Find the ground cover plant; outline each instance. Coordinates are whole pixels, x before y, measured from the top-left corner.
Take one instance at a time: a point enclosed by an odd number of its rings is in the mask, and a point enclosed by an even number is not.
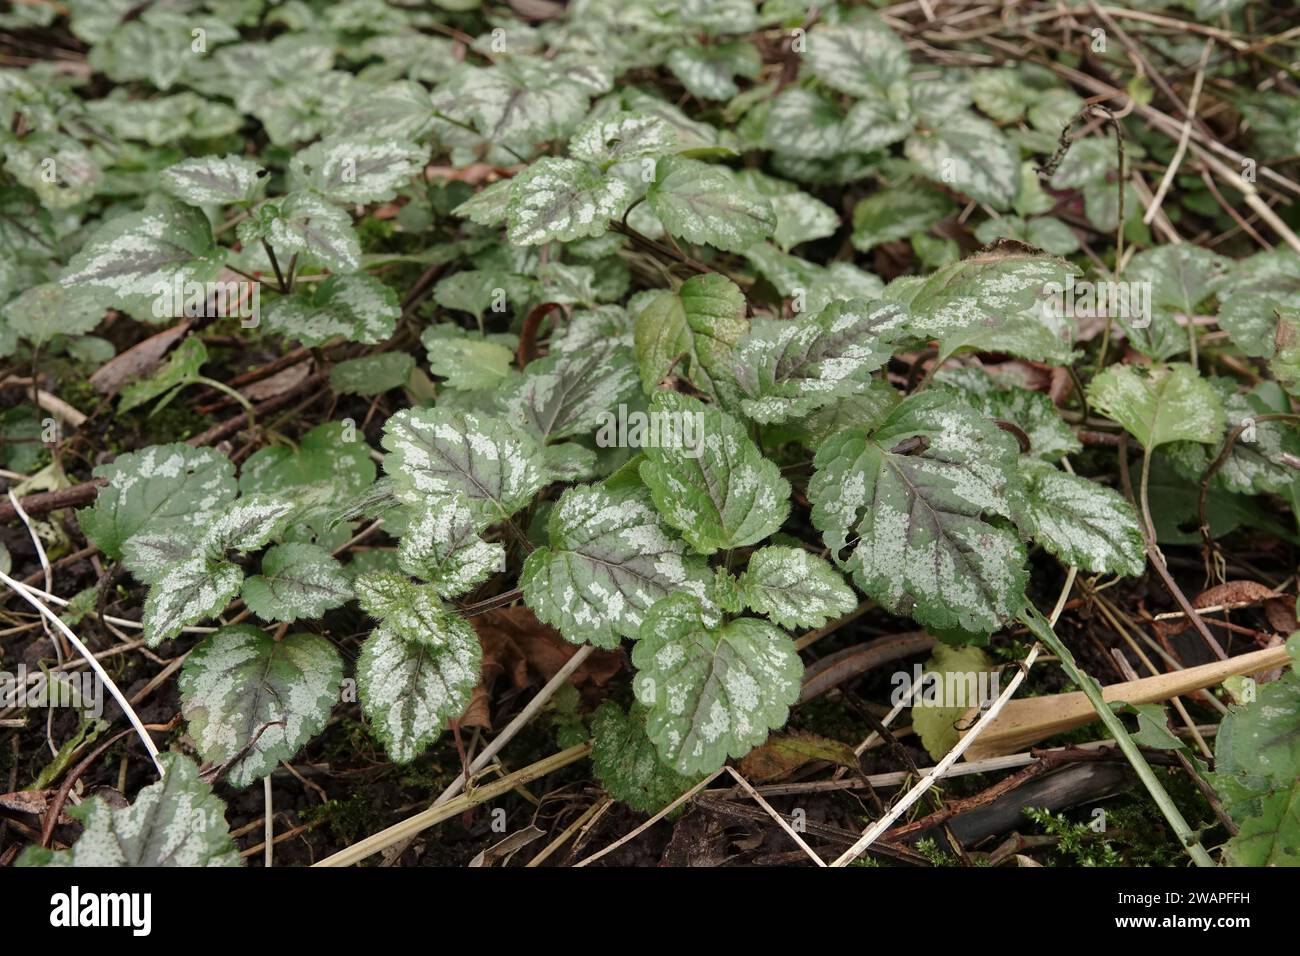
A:
[[[0,14],[0,583],[0,865],[510,865],[1255,866],[1300,864],[1300,694],[1295,577],[1300,491],[1300,31],[1289,3],[1151,0],[1124,5],[556,0],[342,0],[25,0]]]

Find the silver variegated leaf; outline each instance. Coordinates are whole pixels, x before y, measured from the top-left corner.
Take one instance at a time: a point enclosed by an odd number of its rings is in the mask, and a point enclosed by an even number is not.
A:
[[[177,527],[164,531],[144,531],[136,533],[126,540],[122,549],[122,562],[135,579],[145,584],[152,584],[174,564],[184,561],[193,555],[202,530],[182,527]]]
[[[249,577],[243,582],[242,596],[248,608],[262,620],[286,622],[319,617],[327,610],[341,606],[353,596],[350,581],[341,564],[324,547],[303,543],[289,543],[270,548],[262,559],[260,575]]]
[[[970,405],[987,418],[1010,423],[1021,429],[1029,441],[1029,454],[1046,461],[1057,461],[1063,456],[1081,451],[1082,445],[1048,395],[1016,386],[1002,387],[987,374],[977,369],[958,368],[940,372],[936,377],[936,389],[951,389],[954,396]]]
[[[622,637],[636,637],[646,612],[658,599],[682,590],[702,596],[709,576],[702,560],[685,554],[683,543],[669,535],[643,488],[610,490],[597,486],[579,486],[565,491],[548,519],[548,547],[537,548],[526,560],[520,580],[526,602],[541,621],[556,627],[572,643],[589,642],[599,647],[614,648]]]
[[[92,293],[108,304],[115,304],[149,315],[161,288],[170,288],[190,282],[205,282],[215,279],[224,261],[223,251],[215,243],[208,220],[201,211],[165,196],[152,196],[143,211],[118,216],[101,225],[64,269],[59,281],[65,287]]]
[[[401,311],[395,291],[377,279],[367,275],[331,276],[307,292],[299,292],[279,298],[262,312],[267,328],[314,348],[338,337],[354,342],[376,345],[392,336]]]
[[[261,495],[247,495],[230,505],[205,528],[199,542],[199,548],[208,556],[214,559],[229,550],[245,553],[264,547],[281,528],[286,517],[293,512],[295,505],[291,500]]]
[[[434,408],[403,410],[388,419],[381,444],[388,450],[383,465],[401,499],[409,503],[422,503],[448,495],[463,494],[477,517],[492,521],[508,518],[530,501],[548,481],[544,459],[536,441],[516,427],[492,416]]]
[[[907,48],[901,39],[880,21],[870,16],[845,23],[820,25],[809,33],[806,63],[809,72],[831,88],[857,97],[878,98],[883,96],[892,84],[905,80],[910,70]]]
[[[143,635],[148,647],[155,647],[163,641],[176,636],[184,627],[220,613],[238,593],[244,572],[237,566],[223,561],[212,561],[198,554],[171,566],[156,579],[151,586],[144,605],[142,619]]]
[[[266,181],[266,170],[257,163],[238,155],[231,154],[224,156],[206,156],[187,159],[166,168],[160,175],[162,188],[185,203],[197,205],[244,203],[255,199]]]
[[[529,363],[524,376],[506,399],[505,405],[515,420],[546,442],[591,433],[611,413],[637,395],[638,377],[634,357],[630,349],[615,342],[606,341],[578,351],[549,356]]]
[[[505,551],[500,542],[486,542],[480,537],[481,525],[463,498],[457,495],[448,495],[437,499],[416,511],[399,541],[398,560],[403,570],[428,582],[442,597],[449,598],[460,596],[504,567]]]
[[[512,193],[513,181],[508,178],[486,186],[473,196],[452,210],[454,214],[466,218],[479,225],[490,227],[496,226],[506,221],[508,209]]]
[[[633,112],[621,111],[614,114],[594,118],[577,129],[569,142],[569,153],[576,159],[606,167],[619,162],[644,156],[668,153],[676,147],[677,137],[672,127],[663,118]]]
[[[814,525],[822,530],[826,544],[863,590],[891,612],[911,616],[930,629],[988,634],[1002,625],[1023,605],[1026,580],[1024,548],[1016,532],[992,519],[1018,517],[1024,510],[1023,491],[1016,465],[1018,449],[1015,439],[966,405],[938,392],[922,391],[903,400],[874,432],[847,429],[831,437],[819,448],[808,490]]]
[[[98,466],[93,473],[96,478],[107,479],[108,484],[100,489],[94,505],[78,512],[78,522],[90,541],[110,558],[120,558],[125,541],[144,529],[160,534],[170,529],[192,532],[195,537],[205,525],[237,495],[233,464],[215,450],[177,443],[154,446],[118,456],[111,464]]]
[[[798,695],[803,667],[792,640],[778,628],[754,618],[742,618],[723,624],[692,596],[678,593],[658,602],[647,616],[631,658],[638,671],[633,686],[638,701],[647,708],[646,731],[664,762],[685,776],[716,771],[730,757],[740,757],[765,740],[769,731],[786,723],[789,708]]]
[[[180,754],[162,753],[159,758],[166,773],[163,779],[140,790],[131,806],[115,809],[101,798],[93,797],[67,811],[84,825],[82,835],[69,850],[53,851],[38,847],[29,848],[19,860],[18,866],[121,867],[164,867],[241,866],[240,854],[230,835],[225,805],[202,779],[194,763]]]
[[[767,199],[740,185],[730,169],[679,156],[667,156],[658,160],[655,179],[647,191],[648,205],[667,231],[690,242],[707,244],[726,251],[741,252],[771,236],[777,225],[776,215]]]
[[[430,150],[408,141],[370,134],[335,137],[316,143],[295,155],[290,165],[290,171],[296,186],[313,189],[336,201],[348,203],[369,203],[394,198],[398,188],[412,180],[421,170]]]
[[[179,678],[182,713],[199,754],[213,765],[228,766],[228,780],[234,787],[244,787],[268,775],[282,761],[291,760],[326,724],[334,704],[338,702],[343,669],[341,657],[328,640],[315,634],[293,633],[278,641],[254,626],[234,624],[207,637],[186,659]]]
[[[605,173],[588,163],[571,159],[544,157],[515,178],[507,213],[509,241],[518,245],[537,245],[552,241],[567,241],[604,235],[611,220],[621,217],[633,199],[632,189],[623,178]]]
[[[753,544],[778,530],[788,514],[790,487],[776,464],[763,456],[739,422],[721,410],[674,392],[659,392],[651,401],[651,413],[660,423],[660,443],[643,447],[646,459],[640,469],[641,478],[649,488],[659,513],[701,554]]]
[[[1135,510],[1121,494],[1086,478],[1066,473],[1047,463],[1021,459],[1020,466],[1025,483],[1028,520],[1034,539],[1063,562],[1089,572],[1137,576],[1145,569],[1145,550]]]
[[[905,143],[905,154],[932,180],[950,184],[957,190],[998,210],[1008,209],[1016,196],[1020,181],[1020,160],[1018,150],[997,126],[966,111],[946,116],[936,128],[914,134]]]
[[[480,680],[481,646],[470,623],[440,602],[431,587],[388,581],[382,622],[363,643],[357,667],[357,677],[363,710],[395,763],[409,763],[440,735],[447,720],[460,716],[468,705],[473,690]],[[378,604],[372,595],[365,600],[372,609]]]
[[[754,552],[738,584],[740,598],[746,606],[784,628],[821,626],[829,619],[845,614],[857,607],[857,599],[838,571],[827,561],[799,547],[769,546]]]
[[[1289,412],[1290,404],[1281,387],[1276,382],[1263,382],[1246,394],[1237,393],[1235,381],[1230,379],[1211,379],[1211,383],[1223,398],[1228,433],[1241,426],[1241,432],[1212,480],[1212,486],[1240,494],[1283,493],[1297,478],[1295,463],[1300,460],[1300,433],[1286,421],[1257,421],[1261,416]],[[1165,453],[1178,471],[1190,480],[1198,483],[1222,448],[1222,441],[1216,447],[1193,442],[1175,442],[1166,447]]]
[[[907,322],[907,309],[894,303],[854,299],[835,302],[815,316],[805,316],[786,321],[763,320],[754,323],[752,331],[738,344],[734,358],[735,376],[745,395],[740,406],[747,416],[761,423],[778,422],[805,415],[855,390],[866,376],[889,360],[894,340]]]
[[[1069,342],[1057,335],[1064,317],[1055,307],[1051,290],[1061,291],[1069,275],[1078,271],[1063,259],[1018,250],[995,247],[942,268],[917,285],[910,298],[911,330],[920,337],[940,339],[943,354],[950,354],[961,346],[982,347],[994,338],[1006,350],[1024,351],[1022,340],[1037,335],[1045,340],[1030,342],[1038,351],[1069,347]]]
[[[306,260],[318,263],[336,273],[355,273],[361,268],[361,247],[349,214],[312,191],[295,191],[276,201],[261,208],[256,215],[240,224],[236,234],[246,247],[265,239],[272,246],[283,266],[295,252]]]

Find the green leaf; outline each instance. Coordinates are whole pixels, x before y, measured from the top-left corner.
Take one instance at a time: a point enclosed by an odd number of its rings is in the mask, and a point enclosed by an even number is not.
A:
[[[237,565],[210,559],[200,554],[173,565],[160,575],[151,586],[144,605],[142,620],[144,640],[152,648],[179,634],[183,628],[220,613],[239,592],[244,573]]]
[[[762,145],[771,150],[792,156],[815,160],[844,152],[844,117],[838,105],[826,97],[807,89],[793,86],[785,89],[773,100],[767,110],[762,133]]]
[[[907,183],[896,187],[876,192],[858,202],[854,208],[852,240],[853,246],[860,251],[867,252],[879,245],[926,231],[954,209],[952,201],[941,193],[916,183]]]
[[[244,496],[224,509],[204,530],[199,540],[199,547],[207,557],[214,560],[227,551],[245,553],[262,548],[281,530],[285,519],[296,507],[290,499],[257,494]]]
[[[466,218],[479,225],[489,227],[495,227],[505,222],[509,205],[513,190],[513,180],[505,179],[488,185],[452,210],[453,214]]]
[[[598,237],[607,231],[610,221],[621,217],[633,199],[632,189],[626,181],[618,176],[605,174],[591,164],[571,159],[544,157],[515,178],[507,213],[509,241],[518,245],[538,245],[553,241],[570,241],[586,237]]]
[[[689,92],[702,99],[727,100],[740,93],[733,77],[740,75],[751,79],[757,77],[761,69],[762,60],[756,48],[748,42],[741,39],[728,42],[701,46],[675,47],[669,51],[665,64]]]
[[[93,506],[78,511],[78,522],[88,539],[111,559],[121,558],[124,542],[144,529],[161,534],[171,529],[196,536],[237,494],[233,464],[223,455],[210,449],[180,443],[154,446],[118,456],[111,464],[98,466],[93,473],[95,478],[106,479],[108,484],[101,488]]]
[[[858,299],[836,302],[815,316],[800,316],[788,321],[759,320],[737,346],[735,356],[735,377],[745,396],[740,406],[751,419],[765,424],[802,416],[860,388],[866,376],[889,360],[895,339],[907,321],[907,311],[898,304]]]
[[[291,257],[295,252],[308,262],[315,262],[334,272],[353,273],[361,269],[361,247],[349,214],[312,191],[295,191],[274,202],[263,205],[257,213],[238,225],[237,235],[243,245],[248,248],[265,239],[275,251],[283,268]]]
[[[981,110],[998,122],[1007,123],[1017,122],[1024,117],[1027,107],[1033,103],[1039,92],[1028,86],[1025,75],[1014,69],[985,68],[972,71],[970,82],[971,93],[975,103]]]
[[[928,628],[987,634],[1006,623],[1023,604],[1026,580],[1024,548],[1016,534],[996,518],[1015,518],[1025,507],[1016,465],[1018,446],[1013,438],[967,406],[937,392],[924,391],[905,398],[874,433],[847,429],[828,439],[816,453],[814,474],[808,487],[814,525],[822,531],[827,546],[865,592],[894,614],[909,615]],[[850,546],[847,558],[839,557]]]
[[[609,340],[586,349],[547,357],[529,363],[522,378],[505,400],[505,406],[515,419],[544,441],[589,434],[619,407],[635,397],[638,391],[637,369],[631,349]]]
[[[291,760],[315,735],[322,731],[339,696],[343,670],[341,657],[328,640],[313,634],[295,633],[278,640],[250,625],[233,625],[208,636],[186,658],[179,680],[182,712],[187,724],[187,731],[204,760],[222,768],[229,763],[228,780],[233,787],[242,788],[270,774],[280,762]]]
[[[1153,449],[1169,442],[1184,440],[1210,444],[1217,443],[1224,433],[1225,413],[1219,394],[1192,366],[1180,362],[1160,367],[1113,366],[1104,370],[1088,385],[1088,398],[1092,407],[1119,423],[1146,448]]]
[[[94,293],[102,302],[150,315],[159,287],[214,280],[224,262],[224,252],[215,243],[208,221],[201,211],[170,198],[153,195],[142,212],[122,214],[100,226],[62,272],[59,282],[63,287]]]
[[[242,596],[248,608],[262,620],[288,622],[319,617],[327,610],[341,606],[352,597],[351,586],[341,564],[324,548],[317,545],[301,543],[289,543],[270,548],[262,559],[261,575],[250,577],[243,582]]]
[[[714,272],[687,279],[676,292],[664,290],[647,297],[634,319],[635,350],[643,389],[648,394],[656,388],[681,356],[686,356],[685,373],[701,391],[721,399],[735,389],[731,368],[733,347],[749,329],[744,295],[732,281]]]
[[[668,524],[679,530],[690,545],[702,554],[754,544],[778,530],[789,512],[790,486],[775,463],[765,458],[748,436],[744,427],[727,413],[675,392],[658,392],[652,400],[650,414],[663,422],[679,422],[691,415],[696,423],[694,434],[701,437],[692,448],[682,440],[645,446],[640,475],[652,494],[655,505]],[[687,430],[678,427],[679,437]]]
[[[1234,380],[1212,379],[1211,383],[1222,397],[1226,415],[1226,426],[1229,432],[1240,425],[1246,425],[1213,478],[1212,487],[1243,494],[1282,493],[1298,478],[1292,462],[1300,459],[1300,436],[1294,426],[1280,421],[1255,421],[1258,417],[1273,413],[1290,413],[1290,402],[1276,383],[1262,382],[1249,393],[1238,394]],[[1179,472],[1198,484],[1212,462],[1222,450],[1223,441],[1209,447],[1195,442],[1172,443],[1166,450],[1166,454]]]
[[[655,179],[647,191],[647,203],[669,233],[690,242],[708,244],[725,251],[741,252],[772,235],[777,225],[776,215],[768,199],[740,186],[731,170],[679,156],[666,156],[658,160]]]
[[[531,151],[538,142],[565,137],[584,116],[591,90],[576,81],[575,73],[544,61],[519,57],[488,67],[460,65],[446,87],[444,111],[459,118],[465,116],[488,141]]]
[[[1254,702],[1231,709],[1220,725],[1215,745],[1216,771],[1210,778],[1230,816],[1238,823],[1241,832],[1229,841],[1224,856],[1235,866],[1300,865],[1300,766],[1300,677],[1292,667],[1278,679],[1259,686]],[[1294,634],[1287,643],[1293,658],[1300,656],[1300,641]]]
[[[1083,571],[1131,576],[1140,575],[1145,567],[1145,552],[1136,512],[1121,494],[1086,478],[1066,473],[1045,463],[1022,459],[1020,466],[1026,489],[1027,510],[1033,529],[1033,537],[1066,565],[1074,565]]]
[[[320,141],[295,155],[290,165],[291,177],[298,188],[312,189],[338,202],[363,204],[392,199],[399,188],[412,180],[422,170],[430,151],[412,142],[369,134],[334,137]]]
[[[942,759],[958,742],[960,735],[956,725],[968,710],[982,705],[980,690],[981,675],[994,671],[993,664],[980,648],[973,646],[957,648],[940,643],[936,645],[923,670],[923,687],[913,696],[911,714],[913,727],[931,757],[936,761]],[[987,688],[988,677],[984,681]]]
[[[739,595],[746,606],[784,628],[818,628],[831,618],[846,614],[858,605],[852,590],[829,563],[800,547],[768,546],[753,553],[745,572],[739,577]]]
[[[905,81],[911,68],[906,46],[896,34],[873,17],[863,17],[848,23],[818,26],[810,32],[805,63],[809,72],[831,88],[854,96],[884,98],[892,84]]]
[[[995,247],[940,269],[922,282],[910,298],[911,331],[921,337],[939,339],[941,356],[949,356],[962,349],[1009,352],[1028,359],[1068,363],[1072,360],[1073,328],[1066,309],[1056,307],[1052,289],[1064,290],[1067,278],[1078,270],[1064,260],[1032,253]]]
[[[614,114],[591,119],[576,130],[569,143],[569,153],[575,159],[605,167],[634,158],[663,154],[671,151],[676,147],[677,137],[672,127],[661,117],[626,111],[621,111]]]
[[[381,394],[392,389],[405,386],[415,368],[415,360],[406,352],[385,352],[379,354],[342,361],[333,366],[330,371],[330,386],[337,394],[354,394],[368,397]]]
[[[73,336],[88,333],[97,327],[105,315],[105,307],[91,294],[79,288],[70,288],[59,283],[44,283],[29,288],[16,298],[6,304],[0,314],[13,333],[38,347],[47,344],[57,335]]]
[[[500,542],[487,543],[478,535],[482,527],[462,497],[450,495],[436,500],[416,512],[399,540],[398,560],[403,570],[428,582],[441,597],[452,598],[467,593],[471,588],[505,566],[505,549]]]
[[[307,292],[298,292],[275,300],[262,314],[268,330],[293,338],[310,347],[322,345],[336,337],[367,344],[376,344],[391,338],[401,311],[395,291],[374,277],[367,275],[330,276]]]
[[[129,384],[122,390],[118,407],[119,414],[123,414],[160,396],[168,395],[161,405],[166,405],[180,388],[192,382],[202,366],[208,359],[206,348],[198,336],[192,336],[185,339],[171,354],[165,364],[146,379]]]
[[[187,159],[166,168],[160,175],[162,188],[177,199],[194,206],[251,202],[255,199],[266,182],[266,170],[259,164],[234,154],[222,157],[208,156]]]
[[[421,343],[426,347],[431,370],[435,375],[445,378],[445,385],[450,388],[470,391],[498,388],[508,379],[515,356],[511,350],[498,343],[465,336],[437,334],[444,326],[435,326],[425,330],[421,337]]]
[[[272,495],[299,502],[308,501],[317,495],[327,500],[347,500],[369,489],[374,481],[376,470],[363,435],[359,435],[345,422],[327,422],[313,428],[301,437],[296,449],[283,444],[270,445],[254,453],[242,466],[239,485],[242,493]],[[300,510],[295,520],[307,520],[307,512]]]
[[[919,132],[908,139],[905,145],[905,153],[929,179],[944,183],[980,202],[984,202],[999,210],[1008,209],[1018,193],[1020,181],[1020,161],[1018,152],[996,126],[968,112],[945,117],[940,127],[927,132]]]
[[[481,649],[476,633],[467,621],[439,602],[432,588],[403,582],[403,586],[394,589],[388,581],[389,592],[383,599],[382,622],[363,643],[357,666],[357,677],[363,710],[394,763],[409,763],[440,735],[447,720],[462,715],[480,678]],[[364,597],[368,584],[363,578],[356,583],[366,605],[373,611],[377,604],[375,597]]]
[[[476,516],[495,521],[507,518],[531,501],[533,497],[548,481],[538,443],[517,428],[490,416],[439,409],[404,409],[388,419],[381,444],[388,450],[383,467],[392,480],[400,498],[409,503],[425,503],[452,494],[465,494]]]
[[[540,620],[555,627],[572,643],[588,642],[604,648],[616,647],[621,637],[636,637],[646,613],[659,599],[683,590],[701,596],[709,576],[702,560],[684,554],[684,544],[670,535],[652,505],[648,492],[638,487],[610,490],[597,486],[582,485],[566,490],[550,514],[547,525],[548,545],[531,552],[519,578],[526,602]]]
[[[140,790],[131,806],[113,810],[102,798],[94,797],[67,811],[84,825],[82,835],[70,850],[56,851],[31,846],[19,859],[18,866],[129,867],[153,867],[240,866],[242,860],[229,832],[224,804],[201,778],[195,763],[176,753],[162,753],[159,758],[166,772],[163,779]]]
[[[1002,387],[987,374],[977,369],[960,368],[941,371],[936,377],[936,389],[950,389],[985,417],[1014,424],[1024,432],[1029,441],[1028,453],[1041,460],[1055,462],[1064,456],[1082,451],[1081,444],[1048,395],[1016,386]]]
[[[499,313],[507,311],[511,299],[520,300],[528,298],[531,291],[526,280],[519,276],[489,268],[490,269],[463,270],[440,280],[434,288],[434,300],[446,308],[463,311],[475,316],[480,323],[489,311]],[[441,324],[426,328],[424,336],[445,338],[451,335],[464,333],[459,327]]]
[[[642,813],[655,813],[687,791],[698,781],[693,777],[683,776],[661,762],[653,742],[647,736],[645,727],[646,709],[635,703],[627,714],[613,701],[605,701],[591,718],[593,745],[591,756],[593,769],[598,780],[613,798]]]
[[[646,731],[664,762],[683,775],[705,774],[720,768],[729,757],[740,757],[765,740],[769,730],[784,725],[798,695],[803,667],[792,640],[773,625],[748,617],[723,624],[702,608],[697,598],[679,592],[657,603],[646,617],[631,658],[638,671],[633,685],[638,701],[647,708]]]
[[[1300,256],[1287,247],[1261,252],[1234,263],[1229,274],[1222,279],[1217,291],[1221,306],[1218,317],[1219,325],[1230,333],[1233,343],[1249,356],[1268,356],[1273,353],[1278,327],[1277,312],[1293,312],[1300,308]]]

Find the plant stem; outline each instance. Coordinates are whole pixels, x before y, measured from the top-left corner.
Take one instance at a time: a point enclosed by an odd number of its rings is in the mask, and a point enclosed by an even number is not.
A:
[[[1036,609],[1030,607],[1020,613],[1019,620],[1045,645],[1059,658],[1060,665],[1070,679],[1079,686],[1095,709],[1101,721],[1133,768],[1192,859],[1198,866],[1211,867],[1216,866],[1196,834],[1190,827],[1120,720],[1106,702],[1096,681],[1079,669],[1071,653],[1055,633],[1051,626]]]

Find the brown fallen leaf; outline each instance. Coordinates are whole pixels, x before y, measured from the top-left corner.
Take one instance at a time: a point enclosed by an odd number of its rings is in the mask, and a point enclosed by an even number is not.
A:
[[[1243,608],[1278,597],[1277,593],[1265,585],[1251,580],[1234,580],[1207,589],[1192,599],[1191,604],[1194,609],[1227,607],[1232,608]],[[1167,640],[1189,628],[1190,623],[1184,615],[1154,622],[1161,633]]]
[[[313,364],[309,361],[305,361],[289,367],[269,377],[250,384],[239,390],[250,400],[260,402],[284,393],[297,386],[309,376]]]
[[[740,761],[739,768],[741,774],[754,783],[769,783],[784,779],[807,764],[816,761],[825,761],[856,770],[858,762],[852,746],[802,731],[796,731],[786,734],[774,734],[761,746],[753,750]]]
[[[1297,618],[1295,600],[1288,596],[1283,597],[1275,597],[1265,600],[1264,609],[1271,628],[1278,633],[1284,635],[1289,635],[1300,629],[1300,622]]]
[[[460,723],[462,727],[480,727],[491,730],[489,701],[492,687],[499,678],[506,677],[514,689],[543,684],[556,674],[578,650],[578,646],[565,641],[556,630],[541,623],[527,606],[517,605],[486,612],[471,618],[483,648],[482,678]],[[621,652],[596,650],[570,677],[570,681],[592,703],[598,695],[598,691],[623,668],[624,659]]]
[[[100,394],[112,394],[129,381],[144,377],[157,366],[171,346],[186,334],[193,324],[192,320],[186,320],[173,327],[158,333],[138,343],[107,362],[90,377],[89,382],[93,389]]]

